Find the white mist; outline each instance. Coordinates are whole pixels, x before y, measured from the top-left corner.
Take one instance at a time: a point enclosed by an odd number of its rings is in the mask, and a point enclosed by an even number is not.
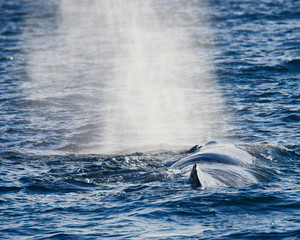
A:
[[[56,20],[58,26],[54,32],[46,33],[31,43],[33,50],[29,55],[28,73],[31,80],[27,87],[30,98],[36,100],[54,97],[60,102],[59,106],[67,112],[64,116],[70,121],[63,126],[69,130],[64,140],[65,144],[78,144],[80,152],[109,153],[144,151],[157,151],[169,149],[177,149],[212,140],[222,135],[223,101],[213,71],[209,49],[213,47],[213,38],[205,17],[206,5],[201,1],[172,1],[130,0],[126,1],[116,0],[98,0],[78,1],[63,0],[58,2],[60,10]],[[61,114],[53,114],[52,121],[61,122]],[[81,135],[81,143],[76,143],[77,135]]]

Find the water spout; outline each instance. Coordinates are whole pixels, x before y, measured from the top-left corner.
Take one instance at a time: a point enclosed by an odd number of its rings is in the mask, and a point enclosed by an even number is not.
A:
[[[71,1],[63,0],[59,2],[59,13],[56,19],[58,27],[39,38],[30,47],[34,49],[29,54],[28,74],[31,79],[27,86],[29,98],[35,100],[49,98],[59,102],[59,106],[66,111],[65,116],[68,120],[67,128],[70,132],[64,140],[66,145],[70,144],[77,145],[82,152],[115,153],[119,151],[139,151],[173,149],[189,146],[212,139],[221,132],[217,127],[223,113],[223,102],[214,73],[208,48],[213,46],[213,38],[205,17],[205,1],[169,1],[135,0],[125,1],[115,0],[93,1]],[[52,118],[61,121],[62,115],[53,113]],[[85,144],[77,142],[79,133]]]

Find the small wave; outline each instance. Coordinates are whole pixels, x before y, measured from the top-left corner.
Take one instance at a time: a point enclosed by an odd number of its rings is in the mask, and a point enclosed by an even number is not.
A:
[[[23,188],[12,186],[0,186],[0,193],[3,194],[14,192],[17,192],[21,190]]]
[[[294,59],[292,60],[291,60],[285,63],[286,68],[290,71],[297,73],[299,73],[300,71],[300,59]]]
[[[244,147],[246,148],[248,152],[252,155],[259,161],[265,164],[268,164],[268,162],[278,162],[295,161],[300,160],[300,156],[297,152],[297,148],[299,152],[299,146],[290,146],[284,147],[286,146],[268,145],[245,145]]]
[[[293,122],[295,123],[299,123],[300,119],[300,116],[297,114],[291,114],[289,115],[282,118],[282,119],[284,122],[293,123]]]
[[[40,183],[42,184],[35,183],[27,186],[25,189],[28,193],[36,194],[37,193],[43,194],[56,193],[62,193],[81,192],[86,192],[87,190],[82,188],[81,189],[79,185],[73,186],[64,182],[63,185],[56,183]]]

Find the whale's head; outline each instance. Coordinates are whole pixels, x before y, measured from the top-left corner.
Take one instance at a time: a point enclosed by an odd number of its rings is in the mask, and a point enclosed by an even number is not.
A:
[[[198,151],[199,151],[202,146],[198,145],[193,146],[191,149],[190,149],[186,152],[188,153],[194,153]]]

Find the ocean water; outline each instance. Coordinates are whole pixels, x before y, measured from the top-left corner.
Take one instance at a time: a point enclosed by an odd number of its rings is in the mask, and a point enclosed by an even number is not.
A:
[[[0,0],[0,239],[300,239],[300,126],[299,122],[300,76],[300,4],[298,0],[192,1],[174,0],[86,1]],[[256,181],[220,186],[208,186],[204,189],[192,189],[181,172],[170,170],[173,163],[187,156],[186,150],[197,144],[203,145],[212,140],[237,146],[251,156],[253,163],[243,169],[227,166],[222,172],[234,174],[250,174]]]

